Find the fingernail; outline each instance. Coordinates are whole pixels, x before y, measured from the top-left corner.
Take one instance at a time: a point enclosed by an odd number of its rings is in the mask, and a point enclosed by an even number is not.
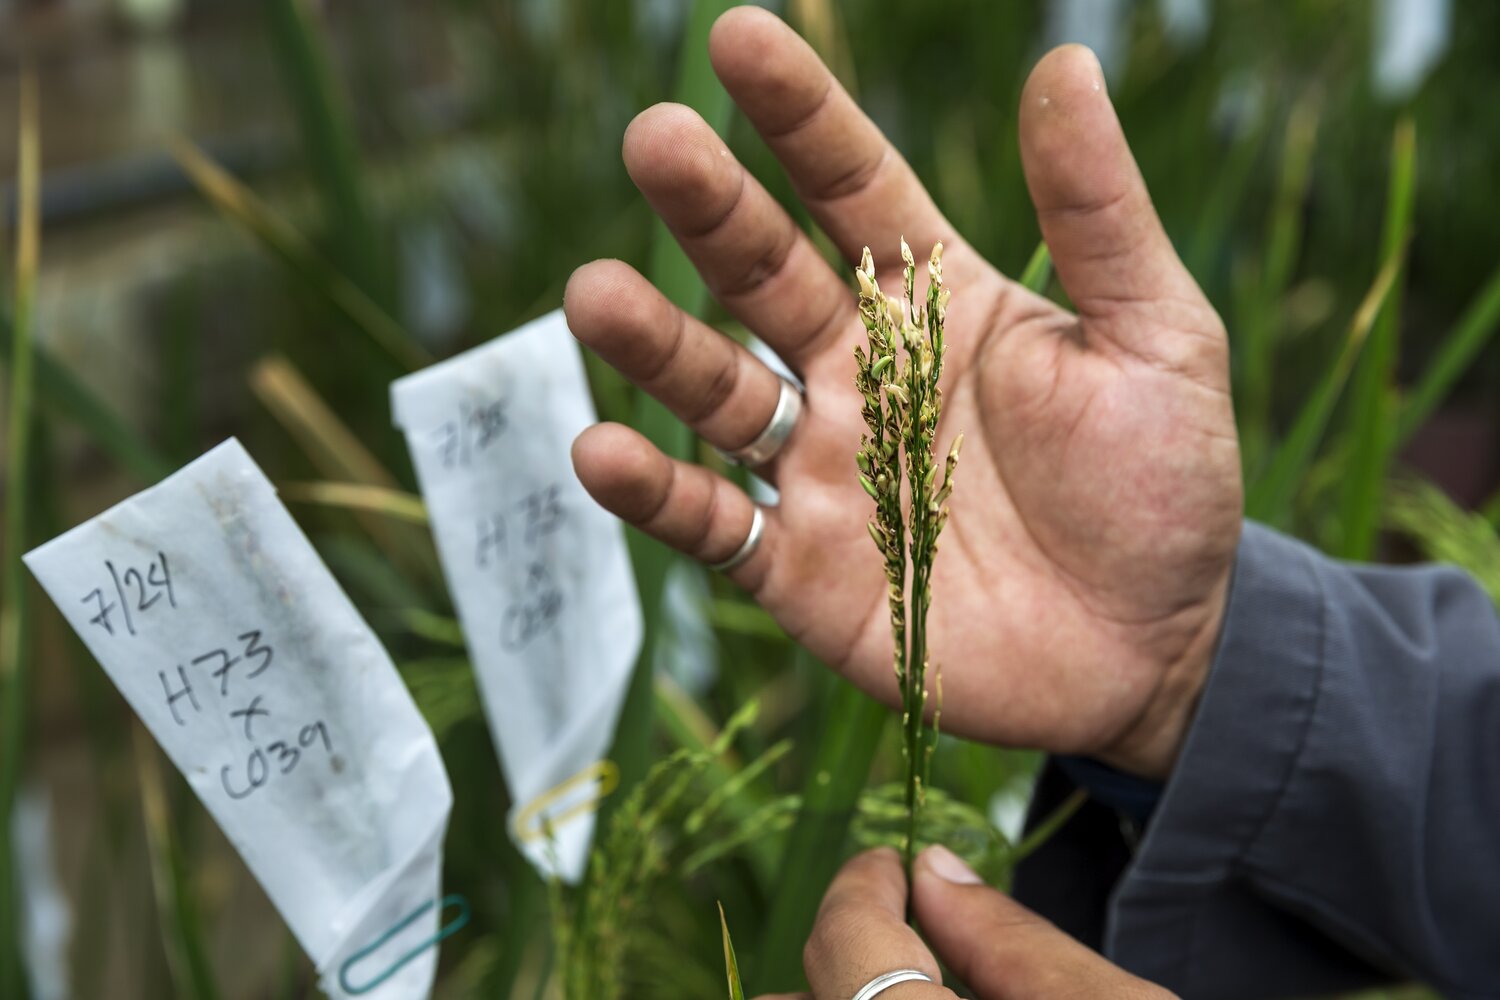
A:
[[[924,852],[922,859],[927,868],[935,875],[947,882],[962,885],[982,884],[982,880],[967,864],[951,851],[942,845],[933,845]]]

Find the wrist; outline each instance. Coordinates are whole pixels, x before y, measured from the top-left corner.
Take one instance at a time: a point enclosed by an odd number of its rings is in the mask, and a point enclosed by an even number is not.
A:
[[[1162,782],[1170,775],[1180,755],[1211,668],[1226,615],[1231,572],[1226,571],[1201,609],[1199,620],[1191,629],[1185,643],[1178,643],[1178,653],[1166,659],[1157,691],[1137,719],[1110,745],[1095,755],[1099,760],[1122,772]]]

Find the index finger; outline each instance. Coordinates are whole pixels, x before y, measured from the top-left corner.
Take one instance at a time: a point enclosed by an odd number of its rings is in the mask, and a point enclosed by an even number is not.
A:
[[[804,953],[804,966],[816,1000],[845,1000],[880,975],[909,968],[927,974],[933,983],[914,982],[893,987],[881,994],[882,1000],[953,1000],[954,994],[941,986],[941,975],[935,958],[905,921],[907,882],[898,853],[886,847],[858,854],[837,873],[825,896]]]
[[[979,259],[955,233],[909,165],[830,72],[807,42],[773,14],[747,5],[725,12],[714,25],[710,38],[710,56],[716,72],[730,95],[782,163],[799,195],[847,260],[857,262],[865,245],[871,246],[876,260],[894,261],[901,236],[921,252],[940,241],[945,244],[945,267],[959,280]]]

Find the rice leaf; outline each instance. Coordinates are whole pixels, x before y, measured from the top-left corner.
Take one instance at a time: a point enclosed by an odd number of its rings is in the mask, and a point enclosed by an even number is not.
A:
[[[305,159],[322,201],[330,249],[337,267],[370,298],[380,301],[392,283],[382,280],[381,246],[362,176],[356,131],[347,96],[338,87],[310,5],[304,0],[269,0],[263,5],[286,96],[296,115]]]
[[[178,136],[170,142],[171,153],[197,189],[223,216],[263,246],[285,266],[287,273],[352,323],[408,371],[425,367],[433,359],[390,315],[349,278],[334,267],[314,246],[247,188],[192,143]]]
[[[410,531],[414,511],[408,501],[402,509],[408,516],[392,522],[389,504],[393,495],[401,493],[397,481],[312,387],[293,364],[280,355],[271,355],[256,363],[248,379],[255,394],[324,476],[348,485],[371,487],[374,491],[359,494],[366,502],[376,495],[387,501],[387,508],[378,510],[350,502],[351,492],[345,488],[340,498],[377,545],[400,567],[433,583],[441,577],[429,531]]]
[[[391,519],[424,526],[429,523],[427,510],[421,497],[402,490],[362,483],[317,481],[286,483],[278,485],[278,493],[285,501],[327,506],[380,515]]]
[[[1379,259],[1400,259],[1391,289],[1379,313],[1352,375],[1346,434],[1349,450],[1344,470],[1339,507],[1337,548],[1333,554],[1352,560],[1369,560],[1373,555],[1382,516],[1384,486],[1396,441],[1397,403],[1395,385],[1399,343],[1399,318],[1405,257],[1401,250],[1407,243],[1411,232],[1416,158],[1415,127],[1408,116],[1397,124],[1393,140],[1390,178]]]
[[[1480,290],[1453,328],[1444,337],[1435,355],[1401,407],[1396,434],[1398,446],[1405,443],[1447,397],[1448,393],[1500,327],[1500,268],[1496,269]]]
[[[628,537],[645,624],[642,652],[633,671],[610,756],[620,768],[620,791],[603,805],[601,824],[645,774],[649,765],[653,701],[652,673],[661,626],[661,598],[667,575],[675,556],[671,549],[633,529]],[[731,5],[729,0],[701,0],[691,6],[680,52],[674,99],[695,109],[717,132],[725,132],[733,106],[714,73],[708,57],[708,36],[714,20]],[[697,272],[664,223],[658,219],[653,222],[652,251],[648,277],[671,301],[691,314],[701,315],[707,303],[707,290]],[[638,393],[632,425],[668,456],[686,460],[692,452],[692,437],[687,427],[649,394]]]
[[[40,138],[36,78],[29,68],[21,76],[18,142],[17,203],[14,303],[14,335],[10,359],[9,411],[7,422],[3,569],[0,573],[0,751],[0,918],[0,995],[21,997],[27,993],[21,958],[19,879],[12,842],[12,814],[19,786],[27,716],[27,677],[26,579],[21,557],[27,546],[29,450],[32,443],[33,327],[40,238]]]
[[[174,466],[154,445],[144,439],[120,416],[52,356],[43,344],[32,343],[30,349],[32,372],[33,398],[49,415],[62,418],[78,427],[92,443],[142,483],[153,483],[171,472]],[[8,360],[15,350],[15,338],[12,319],[0,314],[0,356]]]
[[[152,739],[140,723],[133,725],[134,751],[153,885],[168,967],[174,987],[174,995],[192,1000],[215,1000],[219,993],[207,955],[197,904],[189,874],[190,866],[174,827],[158,752]]]
[[[1072,816],[1083,805],[1087,798],[1087,792],[1079,788],[1061,803],[1011,850],[1008,862],[1012,867],[1046,843]]]
[[[718,907],[721,924],[722,937],[728,986],[729,1000],[744,1000],[745,996],[735,953],[722,902],[718,902]]]
[[[1342,351],[1335,362],[1325,373],[1277,451],[1267,471],[1249,487],[1246,499],[1246,515],[1275,527],[1284,527],[1289,523],[1295,494],[1322,441],[1330,416],[1379,312],[1391,290],[1404,253],[1404,247],[1398,255],[1387,260],[1352,318]]]
[[[1272,432],[1272,382],[1278,327],[1278,311],[1302,251],[1304,205],[1307,196],[1321,107],[1315,94],[1301,98],[1290,112],[1283,140],[1277,189],[1258,281],[1254,289],[1243,296],[1244,313],[1237,325],[1237,382],[1235,394],[1246,470],[1256,469],[1267,452]]]
[[[803,980],[801,955],[825,890],[844,859],[848,831],[891,712],[845,680],[836,678],[801,791],[802,807],[788,837],[757,950],[753,976],[756,992],[796,988]]]
[[[1039,242],[1018,280],[1019,284],[1036,294],[1044,294],[1051,279],[1052,271],[1050,251],[1045,242]]]

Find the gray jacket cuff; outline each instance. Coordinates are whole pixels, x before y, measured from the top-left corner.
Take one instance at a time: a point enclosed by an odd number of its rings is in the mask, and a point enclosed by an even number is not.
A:
[[[1371,982],[1370,970],[1244,890],[1244,864],[1277,811],[1304,749],[1320,685],[1328,608],[1315,571],[1320,553],[1252,522],[1245,523],[1219,648],[1181,755],[1135,857],[1112,897],[1104,941],[1106,955],[1138,974],[1190,997],[1265,996],[1352,988]]]
[[[1392,568],[1339,563],[1266,528],[1246,523],[1219,648],[1183,750],[1138,850],[1111,896],[1104,938],[1105,952],[1129,969],[1192,998],[1268,997],[1333,992],[1396,976],[1420,978],[1453,997],[1493,997],[1500,978],[1500,850],[1500,620],[1490,599],[1470,577],[1449,567]]]

